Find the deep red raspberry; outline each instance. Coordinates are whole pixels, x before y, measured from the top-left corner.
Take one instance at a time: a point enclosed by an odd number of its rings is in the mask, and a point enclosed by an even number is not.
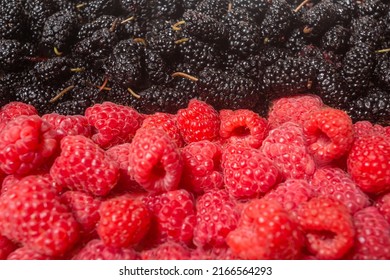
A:
[[[351,215],[346,207],[341,202],[325,197],[315,197],[305,203],[301,204],[296,213],[297,219],[306,237],[306,249],[319,259],[339,259],[343,257],[353,245],[355,233]]]
[[[143,200],[152,214],[152,223],[148,238],[147,239],[149,244],[160,244],[168,241],[181,242],[189,244],[192,241],[194,228],[196,221],[194,202],[191,194],[185,190],[181,189],[179,190],[170,191],[159,195],[154,195],[148,196]]]
[[[390,189],[390,139],[383,135],[377,135],[368,135],[356,138],[348,155],[347,163],[348,172],[356,183],[364,192],[373,193],[380,193]]]
[[[311,183],[317,195],[319,195],[332,198],[341,202],[346,206],[351,214],[366,207],[370,204],[369,197],[359,189],[348,174],[342,170],[338,168],[328,167],[322,167],[324,168],[317,169],[312,178]]]
[[[231,248],[226,245],[225,247],[207,248],[201,248],[197,247],[196,249],[192,251],[191,255],[191,259],[194,260],[236,260],[240,259],[239,257],[232,252]]]
[[[375,207],[367,207],[354,214],[354,223],[356,230],[355,246],[354,247],[350,258],[354,259],[373,260],[390,260],[390,225]]]
[[[184,142],[183,140],[176,122],[176,116],[171,114],[159,112],[155,113],[156,114],[146,116],[143,122],[141,127],[144,128],[160,128],[164,130],[168,135],[168,136],[174,140],[178,147],[182,147],[184,146]]]
[[[187,143],[195,142],[203,140],[208,140],[212,141],[217,139],[219,137],[220,119],[217,111],[210,105],[196,99],[192,99],[188,105],[186,109],[180,109],[177,113],[177,124],[184,141]]]
[[[67,191],[60,196],[62,203],[68,206],[77,222],[78,222],[82,230],[86,233],[88,233],[94,230],[99,219],[100,218],[98,210],[100,206],[101,202],[101,198],[96,198],[86,193],[78,191]]]
[[[233,111],[231,110],[220,110],[220,116],[221,122],[219,134],[222,142],[230,144],[234,144],[238,141],[242,143],[246,144],[250,147],[255,148],[259,148],[262,142],[266,136],[268,132],[268,122],[263,118],[254,112],[249,110],[243,109]]]
[[[51,125],[44,121],[39,116],[33,115],[35,116],[20,116],[8,122],[4,129],[0,131],[0,166],[3,171],[8,174],[12,174],[25,175],[39,168],[44,162],[49,160],[57,150],[58,147],[57,136]]]
[[[135,200],[131,197],[123,195],[102,202],[99,209],[100,219],[97,227],[97,231],[100,237],[107,246],[120,247],[126,247],[139,243],[148,231],[151,221],[151,215],[145,204],[138,200]]]
[[[264,156],[259,150],[252,148],[228,145],[223,152],[222,159],[222,164],[225,186],[231,196],[238,198],[251,198],[256,197],[269,191],[279,180],[279,174],[278,170],[271,160]]]
[[[11,188],[0,196],[0,232],[9,239],[19,243],[41,254],[52,256],[60,256],[72,247],[79,237],[79,227],[76,221],[65,205],[61,203],[60,199],[51,187],[51,182],[45,178],[40,176],[27,176],[17,183],[17,185]]]
[[[21,247],[12,252],[8,257],[7,260],[49,260],[53,259],[52,257],[39,253],[27,247]]]
[[[320,110],[312,112],[304,125],[304,130],[309,148],[310,151],[318,165],[325,165],[336,159],[341,157],[348,152],[352,144],[354,137],[352,120],[345,112],[337,109],[329,108],[324,108]]]
[[[371,122],[367,121],[359,121],[353,124],[355,136],[356,137],[364,136],[368,134],[377,134],[386,135],[386,128],[380,125],[376,124],[372,124]]]
[[[272,129],[277,127],[286,122],[293,122],[302,126],[308,118],[311,113],[318,110],[324,106],[321,98],[315,95],[299,95],[291,97],[281,98],[274,101],[269,111],[268,118],[269,124]]]
[[[0,260],[4,260],[7,259],[8,255],[12,252],[17,249],[18,246],[6,237],[1,235],[0,236]]]
[[[137,111],[130,107],[116,104],[109,102],[103,102],[105,103],[95,105],[86,109],[85,116],[90,124],[97,132],[92,135],[92,139],[99,145],[104,148],[108,148],[118,144],[130,142],[138,128],[139,128],[142,122],[142,117]]]
[[[378,208],[379,212],[382,214],[389,224],[390,224],[390,193],[385,193],[387,194],[382,195],[375,200],[374,205],[374,206]]]
[[[80,135],[75,136],[67,136],[62,139],[61,144],[61,154],[56,159],[50,170],[50,173],[53,179],[60,185],[68,187],[71,190],[77,190],[91,193],[92,195],[102,196],[106,195],[115,185],[119,176],[119,168],[116,163],[106,157],[105,152],[95,143],[90,139]]]
[[[146,190],[155,193],[159,193],[171,190],[177,189],[180,181],[183,167],[183,161],[179,149],[175,143],[163,130],[155,128],[147,129],[142,128],[138,130],[131,144],[129,158],[129,171],[132,178]]]
[[[314,192],[312,187],[306,180],[298,179],[288,179],[284,182],[279,184],[273,189],[264,195],[263,199],[268,200],[274,200],[279,202],[287,211],[291,211],[296,209],[299,205],[309,200],[314,196]]]
[[[154,248],[147,250],[142,251],[140,255],[142,260],[186,260],[191,259],[191,250],[186,246],[184,244],[172,242],[173,241],[168,241],[168,242],[161,244]]]
[[[239,211],[236,207],[236,202],[232,200],[226,190],[212,190],[199,197],[196,203],[196,216],[197,222],[194,231],[194,244],[198,247],[225,247],[226,245],[225,239],[229,232],[235,229],[237,226],[240,215]]]
[[[263,142],[261,149],[260,149],[265,156],[274,162],[281,174],[286,179],[290,178],[297,179],[307,179],[311,177],[316,168],[314,160],[308,150],[307,144],[301,126],[291,122],[286,122],[272,130]]]
[[[182,177],[182,186],[196,193],[202,193],[214,189],[221,188],[223,185],[223,178],[220,160],[221,162],[222,149],[220,145],[215,142],[211,142],[207,140],[202,140],[202,141],[190,143],[181,150],[181,153],[183,157],[184,167]]]
[[[252,199],[245,207],[242,214],[237,228],[228,234],[226,241],[232,250],[234,254],[244,259],[296,259],[300,252],[303,244],[303,240],[300,232],[297,226],[283,206],[276,201],[260,199]]]
[[[7,104],[0,108],[0,123],[5,123],[19,116],[25,115],[26,116],[38,115],[38,113],[36,109],[31,105],[20,102],[15,102],[15,101]]]
[[[79,115],[71,115],[67,116],[61,115],[54,113],[49,114],[42,115],[42,119],[50,124],[57,132],[61,137],[68,135],[82,135],[89,138],[91,135],[91,128],[86,117]]]
[[[106,246],[102,241],[98,239],[94,239],[89,242],[77,253],[73,256],[72,260],[136,260],[140,258],[137,252],[130,248],[118,248],[110,246]]]

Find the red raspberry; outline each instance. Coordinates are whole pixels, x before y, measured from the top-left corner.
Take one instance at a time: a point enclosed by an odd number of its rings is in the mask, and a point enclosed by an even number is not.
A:
[[[309,252],[311,252],[317,259],[339,259],[344,256],[353,245],[355,233],[351,215],[346,207],[341,202],[325,197],[315,197],[305,203],[301,204],[296,213],[297,219],[302,229],[306,236],[306,246]]]
[[[97,231],[100,237],[107,246],[120,247],[126,247],[139,243],[149,229],[151,220],[151,216],[146,206],[140,201],[124,195],[121,196],[104,201],[99,208],[100,218],[99,222],[97,226]]]
[[[18,102],[14,101],[7,104],[0,108],[0,123],[5,123],[19,116],[25,115],[26,116],[38,115],[38,113],[36,109],[31,105],[20,102]]]
[[[7,259],[8,255],[12,252],[17,249],[17,245],[7,238],[7,237],[0,235],[0,260],[4,260]]]
[[[176,116],[171,114],[158,112],[154,114],[146,116],[146,117],[143,122],[141,127],[144,128],[160,128],[164,130],[168,135],[168,136],[174,140],[178,147],[182,147],[184,146],[184,142],[183,140],[176,122]]]
[[[303,179],[307,179],[311,177],[315,170],[315,163],[308,150],[303,131],[300,125],[290,122],[286,122],[271,131],[264,141],[262,147],[260,149],[265,156],[274,162],[281,174],[284,178]]]
[[[232,250],[234,254],[244,259],[296,259],[299,255],[303,244],[303,240],[298,228],[282,205],[275,201],[260,199],[253,199],[245,207],[242,214],[237,228],[228,234],[226,241]]]
[[[373,134],[371,133],[377,134],[386,135],[386,128],[380,125],[376,124],[372,124],[371,122],[367,121],[359,121],[355,123],[354,122],[353,128],[354,126],[355,137],[359,137],[364,136],[368,134]]]
[[[169,242],[163,243],[152,249],[142,251],[140,255],[142,260],[187,260],[191,258],[191,250],[183,244],[170,241]]]
[[[195,142],[203,140],[208,140],[212,141],[217,139],[219,135],[220,119],[217,111],[210,105],[205,103],[205,102],[194,99],[192,99],[189,103],[187,108],[181,109],[177,112],[177,124],[184,141],[187,143]]]
[[[58,143],[56,139],[57,135],[50,125],[38,116],[34,115],[35,116],[20,116],[8,122],[4,129],[0,131],[0,166],[3,171],[8,174],[12,174],[25,175],[37,169],[57,151]]]
[[[389,224],[390,224],[390,193],[385,193],[387,194],[382,195],[375,200],[374,205],[374,206],[378,208],[379,212],[383,215]]]
[[[180,181],[183,167],[182,157],[178,148],[174,141],[161,129],[154,128],[150,129],[142,129],[138,130],[131,144],[129,159],[129,170],[131,177],[146,190],[155,193],[159,193],[171,190],[177,189]]]
[[[142,117],[137,111],[130,107],[120,105],[109,102],[103,102],[105,103],[95,105],[86,109],[85,116],[90,124],[97,132],[91,137],[97,144],[104,148],[108,148],[121,143],[130,142],[138,128],[139,128],[142,122]]]
[[[110,246],[105,245],[102,241],[98,239],[94,239],[87,243],[78,253],[73,256],[72,260],[135,260],[139,259],[137,252],[130,248],[118,248]]]
[[[281,98],[274,101],[269,111],[268,121],[271,128],[273,129],[277,127],[286,122],[293,122],[302,126],[308,118],[311,113],[321,109],[324,105],[320,97],[313,95],[300,95],[291,97]]]
[[[160,244],[168,241],[181,242],[189,244],[192,241],[194,228],[196,222],[195,209],[192,195],[185,190],[181,189],[180,190],[176,190],[157,195],[148,196],[143,199],[145,203],[152,214],[152,223],[148,238],[147,237],[148,243]]]
[[[306,180],[298,179],[288,179],[284,182],[279,184],[273,189],[264,195],[263,199],[268,200],[273,200],[277,201],[289,212],[296,209],[299,205],[309,200],[314,196],[314,192],[312,187]]]
[[[325,108],[320,110],[312,112],[304,125],[304,131],[306,136],[309,149],[318,165],[322,165],[327,164],[336,159],[341,157],[349,151],[353,141],[353,127],[351,118],[343,111],[331,108]]]
[[[238,198],[251,198],[256,197],[269,191],[279,180],[279,174],[278,170],[271,160],[265,157],[259,150],[251,148],[230,145],[223,151],[222,160],[222,164],[225,186],[231,196]]]
[[[348,174],[339,168],[328,167],[324,167],[319,169],[314,173],[311,183],[317,194],[325,197],[329,197],[339,201],[345,205],[348,209],[351,214],[366,207],[370,204],[369,197],[359,189]]]
[[[50,124],[57,132],[61,137],[68,135],[82,135],[89,138],[91,135],[91,127],[88,123],[86,117],[79,115],[71,115],[67,116],[61,115],[54,113],[42,115],[42,119]]]
[[[356,230],[355,246],[352,254],[349,258],[364,260],[390,260],[390,225],[375,207],[367,207],[354,214],[354,223]]]
[[[240,259],[239,257],[232,252],[231,248],[226,245],[226,247],[204,248],[197,248],[191,252],[191,259],[194,260],[236,260]]]
[[[357,138],[354,142],[348,156],[347,163],[348,172],[356,183],[364,192],[373,193],[379,193],[390,189],[390,141],[386,136],[373,134],[360,137]]]
[[[61,203],[60,199],[55,192],[51,188],[51,182],[45,178],[38,176],[27,176],[17,183],[17,185],[11,188],[0,196],[0,232],[9,239],[19,243],[41,254],[52,256],[60,256],[72,247],[79,237],[79,227],[76,221],[65,205]]]
[[[52,257],[39,253],[29,248],[25,247],[21,247],[12,252],[8,257],[7,260],[49,260],[53,259]]]
[[[239,141],[246,144],[250,147],[255,148],[259,148],[266,135],[268,132],[268,122],[263,118],[254,112],[249,110],[243,109],[233,111],[231,110],[221,110],[220,113],[221,123],[219,132],[221,139],[224,143],[233,144]]]
[[[77,190],[87,192],[97,196],[105,196],[115,185],[119,176],[119,172],[117,164],[107,158],[104,151],[90,139],[80,135],[75,136],[67,136],[62,139],[61,144],[61,154],[56,159],[50,170],[50,173],[53,179],[60,185],[66,186],[71,190]]]
[[[183,156],[184,168],[182,176],[183,181],[182,184],[186,188],[196,193],[202,193],[214,189],[221,188],[223,185],[223,179],[222,170],[220,164],[222,150],[219,144],[205,140],[202,141],[190,143],[181,150],[182,156]]]
[[[94,230],[98,221],[100,217],[98,212],[101,202],[100,198],[96,198],[86,193],[78,191],[67,191],[61,195],[61,202],[68,206],[76,220],[79,224],[84,232],[88,233]]]
[[[198,247],[221,247],[226,246],[225,239],[229,232],[235,229],[237,226],[240,215],[240,213],[236,207],[236,203],[230,197],[226,190],[214,190],[208,192],[200,197],[198,199],[196,203],[196,216],[197,222],[194,231],[194,244]]]

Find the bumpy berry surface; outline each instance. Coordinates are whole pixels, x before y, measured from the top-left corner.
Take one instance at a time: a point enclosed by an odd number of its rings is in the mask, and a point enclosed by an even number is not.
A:
[[[191,252],[189,248],[184,245],[180,243],[169,241],[164,243],[163,243],[152,249],[142,251],[140,255],[142,260],[186,260],[191,259]]]

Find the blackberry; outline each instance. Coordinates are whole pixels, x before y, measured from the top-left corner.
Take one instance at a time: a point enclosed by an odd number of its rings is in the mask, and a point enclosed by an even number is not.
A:
[[[79,8],[79,12],[84,19],[88,21],[92,21],[105,14],[111,14],[119,7],[116,7],[116,0],[93,0],[85,3]]]
[[[236,75],[244,77],[248,77],[254,81],[261,81],[264,73],[264,66],[265,68],[264,62],[261,55],[257,54],[251,54],[253,55],[249,55],[246,59],[241,59],[237,60],[234,64],[229,70],[230,71],[231,71]]]
[[[333,26],[337,19],[336,15],[337,15],[336,11],[335,6],[331,0],[326,0],[318,3],[304,13],[302,20],[304,25],[304,32],[306,36],[311,37],[319,37],[331,27]]]
[[[336,25],[330,29],[322,36],[321,41],[321,47],[324,49],[329,51],[333,51],[337,53],[343,53],[347,50],[349,41],[350,33],[348,29],[340,25]]]
[[[349,25],[350,21],[356,16],[357,10],[357,1],[351,0],[333,0],[334,5],[336,14],[336,24],[342,25],[345,26]]]
[[[191,9],[195,9],[198,4],[201,0],[185,0],[187,1],[182,0],[182,8],[185,10]]]
[[[0,39],[0,70],[14,70],[22,67],[21,63],[22,59],[23,50],[22,45],[19,41],[12,39]]]
[[[77,36],[78,40],[82,40],[84,39],[92,36],[94,32],[103,28],[110,28],[114,22],[114,21],[118,18],[112,15],[103,15],[90,22],[88,22],[81,26],[78,32]]]
[[[365,17],[360,17],[352,21],[351,29],[352,29],[350,40],[350,45],[354,45],[360,43],[364,43],[372,46],[377,47],[379,43],[382,39],[385,31],[385,27],[382,22],[377,20],[371,16],[363,16]]]
[[[357,14],[359,17],[366,16],[372,16],[376,18],[379,18],[385,14],[388,10],[388,5],[387,5],[380,0],[364,0],[362,1],[357,1]]]
[[[306,44],[308,44],[307,38],[305,36],[302,28],[294,28],[286,40],[285,44],[284,44],[287,49],[295,53],[299,52]]]
[[[2,106],[9,102],[13,101],[14,99],[14,91],[16,87],[17,87],[21,80],[22,74],[17,72],[15,73],[11,72],[5,73],[4,74],[0,72],[0,106]]]
[[[123,39],[134,38],[141,38],[145,37],[145,28],[142,23],[142,22],[135,20],[129,20],[129,18],[123,18],[120,24],[117,28],[116,32],[118,33],[119,38]]]
[[[52,112],[62,115],[84,115],[86,108],[88,108],[90,104],[87,100],[69,100],[57,104],[53,107]]]
[[[150,13],[150,10],[151,0],[119,0],[119,6],[129,14],[132,16],[134,16],[139,19],[140,18],[151,18],[149,17]]]
[[[103,96],[104,97],[104,101],[108,101],[121,105],[130,106],[132,98],[133,99],[134,98],[128,90],[127,88],[122,87],[118,84],[114,84],[111,88],[111,90],[105,92]]]
[[[53,104],[50,103],[51,98],[53,98],[55,94],[52,88],[43,87],[35,85],[27,86],[19,87],[15,92],[15,97],[16,101],[17,101],[29,104],[33,106],[37,109],[38,113],[42,115],[48,113],[52,110]]]
[[[30,34],[32,41],[37,42],[39,41],[42,35],[42,31],[44,24],[45,20],[56,11],[56,8],[51,0],[26,0],[24,4],[24,9],[27,14],[27,19],[29,27]]]
[[[199,91],[198,87],[198,83],[182,77],[176,77],[167,85],[173,88],[177,91],[182,92],[187,96],[187,99],[190,99],[198,97],[198,93]]]
[[[167,83],[173,79],[169,73],[172,71],[170,66],[159,53],[149,49],[145,49],[145,66],[148,77],[148,80],[153,84],[163,84]]]
[[[233,0],[232,3],[232,9],[241,8],[245,9],[249,12],[255,17],[258,22],[260,22],[264,16],[265,13],[269,6],[272,2],[271,0]]]
[[[248,22],[255,24],[257,24],[256,20],[251,13],[247,9],[238,7],[238,8],[231,9],[222,17],[221,22],[228,28],[229,28],[237,22],[243,21]]]
[[[152,7],[152,13],[154,17],[168,19],[174,19],[179,17],[180,13],[182,13],[181,7],[182,1],[180,0],[154,0]]]
[[[384,88],[390,88],[390,53],[378,53],[376,56],[376,62],[374,71],[374,75],[376,82]]]
[[[177,44],[174,43],[178,40],[182,39],[181,32],[178,32],[172,29],[173,22],[169,22],[158,20],[153,22],[152,28],[146,35],[146,40],[149,48],[159,53],[165,57],[174,57],[177,53]]]
[[[17,0],[0,0],[0,39],[18,39],[21,37],[25,23],[25,17],[21,3]]]
[[[216,19],[220,19],[222,17],[227,13],[229,5],[230,0],[201,0],[198,4],[196,8],[196,12],[197,11],[212,17]]]
[[[249,55],[258,51],[260,46],[260,30],[257,25],[248,22],[240,21],[235,24],[229,31],[229,49],[234,52],[244,57]]]
[[[262,64],[265,66],[269,66],[273,64],[277,61],[280,60],[284,60],[289,57],[293,56],[293,53],[289,50],[281,47],[271,46],[267,46],[263,48],[262,48],[260,52]]]
[[[44,83],[49,84],[58,84],[63,82],[69,78],[71,74],[70,69],[69,62],[68,58],[64,57],[56,57],[40,62],[36,63],[33,69],[34,73],[38,80]]]

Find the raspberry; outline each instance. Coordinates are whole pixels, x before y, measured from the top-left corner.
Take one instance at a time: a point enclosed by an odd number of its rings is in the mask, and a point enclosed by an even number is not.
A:
[[[354,214],[354,223],[356,230],[355,246],[354,247],[353,252],[350,258],[354,259],[377,260],[381,259],[387,261],[390,257],[390,225],[375,207],[367,207]]]
[[[192,195],[185,190],[181,189],[171,191],[158,195],[147,196],[143,200],[152,214],[152,223],[148,238],[147,237],[148,243],[162,244],[167,241],[180,242],[188,244],[192,241],[194,227],[196,222],[195,209]]]
[[[131,107],[119,105],[109,102],[103,102],[105,103],[95,105],[86,109],[85,116],[90,124],[96,131],[96,133],[92,135],[92,139],[99,145],[104,148],[108,148],[121,143],[130,142],[138,128],[140,127],[142,120],[141,115]]]
[[[195,142],[203,140],[208,140],[212,141],[217,139],[219,135],[220,119],[218,113],[212,106],[205,103],[205,102],[194,99],[193,98],[185,109],[180,109],[177,113],[177,124],[184,141],[187,143]]]
[[[144,128],[161,128],[167,133],[170,138],[172,138],[179,148],[184,146],[184,142],[181,135],[178,127],[176,122],[175,115],[170,114],[166,113],[157,112],[156,114],[146,116],[146,117],[143,122],[141,127]]]
[[[87,192],[97,196],[105,196],[115,185],[119,176],[118,166],[112,161],[107,158],[104,151],[90,139],[80,135],[75,136],[67,136],[62,139],[61,144],[61,154],[57,157],[50,170],[50,173],[54,180],[60,185],[66,186],[71,190],[75,190]]]
[[[259,148],[266,135],[268,132],[268,122],[263,118],[254,112],[249,110],[243,109],[238,110],[221,110],[220,115],[221,123],[219,132],[221,139],[224,143],[233,144],[239,141],[246,144],[250,147],[255,148]]]
[[[360,190],[356,185],[348,174],[342,170],[338,168],[328,167],[322,167],[324,168],[317,169],[312,178],[311,183],[316,192],[316,194],[321,196],[333,198],[334,200],[338,200],[346,206],[351,214],[353,214],[358,211],[366,207],[370,204],[369,197]]]
[[[104,201],[99,208],[100,218],[99,222],[97,226],[97,231],[106,246],[121,247],[127,247],[138,243],[146,234],[150,226],[151,216],[146,206],[141,201],[135,200],[133,198],[124,195]]]
[[[5,123],[19,116],[23,115],[30,116],[34,115],[38,115],[38,113],[36,109],[31,105],[20,102],[18,102],[14,101],[7,104],[0,108],[0,123]]]
[[[359,121],[355,123],[354,123],[353,127],[354,125],[355,138],[363,136],[374,133],[375,134],[377,133],[382,135],[386,135],[386,127],[376,124],[372,124],[371,122],[367,121]]]
[[[88,120],[84,116],[78,115],[71,115],[67,116],[61,115],[54,113],[42,115],[42,119],[50,124],[57,132],[61,137],[68,135],[82,135],[88,138],[91,136],[91,127],[88,123]]]
[[[231,248],[226,245],[226,247],[204,248],[199,248],[199,247],[192,251],[191,258],[193,260],[236,260],[240,259],[239,257],[232,252]]]
[[[49,260],[53,259],[52,257],[39,253],[29,248],[25,247],[21,247],[12,252],[8,257],[7,260]]]
[[[10,240],[7,237],[0,235],[0,260],[4,260],[7,259],[8,255],[12,252],[17,249],[17,245],[15,244]]]
[[[104,245],[103,241],[98,239],[94,239],[87,243],[78,253],[73,256],[72,260],[135,260],[140,259],[138,255],[133,249],[129,248],[118,248]]]
[[[62,203],[68,206],[77,222],[79,223],[81,229],[86,233],[88,233],[94,230],[98,221],[100,217],[98,212],[101,202],[100,198],[96,198],[86,193],[78,191],[67,191],[60,196]]]
[[[278,181],[279,177],[279,173],[273,162],[264,156],[259,150],[250,148],[230,145],[223,152],[222,159],[222,163],[225,186],[231,196],[238,198],[251,198],[256,197],[269,191]]]
[[[8,122],[4,129],[0,131],[0,166],[3,171],[8,174],[13,174],[24,175],[29,173],[41,166],[46,161],[57,151],[58,144],[56,138],[56,133],[48,123],[44,121],[37,115],[31,116],[20,116]]]
[[[19,243],[41,254],[52,256],[60,256],[72,247],[79,237],[79,228],[76,221],[65,205],[61,203],[60,199],[55,192],[51,188],[51,182],[44,177],[36,176],[27,176],[21,180],[14,186],[0,196],[0,232],[5,236],[11,240]]]
[[[194,244],[198,247],[202,247],[213,248],[226,246],[225,239],[229,232],[235,229],[237,226],[240,215],[235,202],[230,197],[226,190],[212,190],[199,197],[196,203],[196,216],[197,222],[194,231]]]
[[[313,95],[300,95],[296,96],[276,99],[272,104],[268,115],[268,119],[271,129],[275,128],[286,122],[293,122],[302,125],[308,119],[310,114],[322,108],[324,105],[320,97]]]
[[[163,130],[155,128],[151,129],[143,129],[138,130],[131,144],[129,159],[129,170],[131,177],[146,190],[150,192],[159,193],[172,190],[177,189],[180,181],[183,167],[182,158],[180,152],[175,143]]]
[[[223,177],[220,163],[222,152],[221,146],[216,143],[205,140],[191,143],[184,147],[181,151],[183,157],[184,167],[182,176],[183,180],[182,185],[186,188],[196,193],[201,193],[220,188],[223,186]]]
[[[142,260],[187,260],[191,258],[191,252],[189,248],[188,248],[183,244],[170,241],[169,242],[163,243],[152,249],[142,251],[140,255]]]
[[[273,200],[277,201],[289,212],[296,209],[301,204],[309,200],[314,196],[314,192],[312,187],[306,180],[298,179],[288,179],[284,182],[279,184],[273,189],[264,195],[263,199],[268,200]]]
[[[317,259],[338,259],[344,256],[353,245],[355,232],[351,216],[348,209],[341,202],[325,197],[315,197],[305,203],[301,204],[296,211],[297,220],[306,237],[306,247]]]
[[[378,208],[378,210],[385,218],[390,225],[390,193],[385,193],[387,194],[382,195],[375,200],[374,205],[374,206]]]
[[[232,250],[234,254],[244,259],[297,259],[303,244],[303,240],[297,226],[292,220],[287,211],[276,201],[260,199],[252,199],[245,207],[243,211],[237,228],[229,233],[226,241]]]
[[[285,178],[302,179],[306,179],[311,177],[315,170],[315,163],[308,150],[303,131],[300,125],[290,122],[285,122],[278,127],[272,130],[263,142],[262,146],[260,149],[265,156],[274,162],[281,174]]]
[[[355,140],[348,155],[347,164],[348,172],[357,185],[365,192],[372,193],[379,193],[390,189],[390,142],[386,136],[373,134],[359,137]]]
[[[304,130],[309,148],[309,150],[313,156],[317,164],[321,165],[330,163],[333,160],[341,157],[349,151],[353,141],[353,127],[351,118],[343,111],[331,108],[326,108],[312,112],[304,125]]]

